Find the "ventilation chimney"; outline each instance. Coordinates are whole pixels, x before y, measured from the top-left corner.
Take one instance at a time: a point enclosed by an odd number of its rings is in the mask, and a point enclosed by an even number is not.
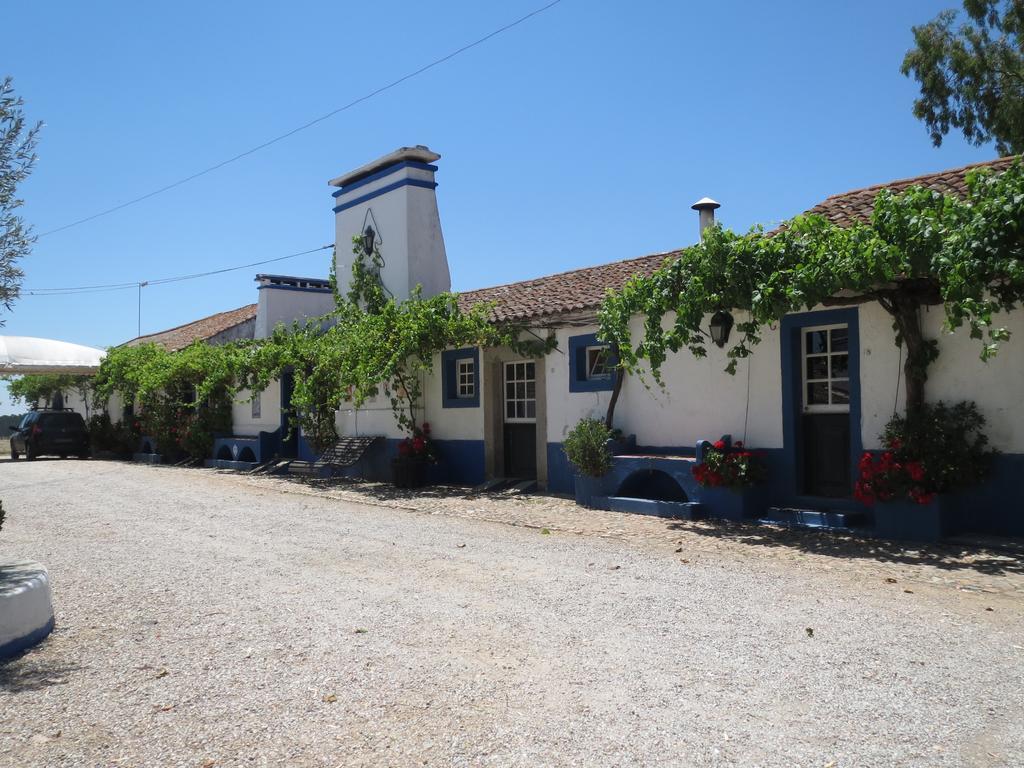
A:
[[[714,223],[715,219],[715,210],[721,207],[719,203],[708,197],[704,197],[692,205],[691,208],[699,212],[699,230],[702,238],[706,228]]]
[[[450,276],[435,193],[435,163],[440,156],[423,145],[413,147],[403,147],[355,170],[331,180],[329,185],[339,188],[334,192],[336,223],[336,270],[339,292],[344,296],[348,290],[353,260],[353,237],[357,238],[362,248],[379,254],[381,263],[366,265],[376,270],[387,293],[398,299],[407,299],[417,285],[421,286],[423,298],[450,290]]]

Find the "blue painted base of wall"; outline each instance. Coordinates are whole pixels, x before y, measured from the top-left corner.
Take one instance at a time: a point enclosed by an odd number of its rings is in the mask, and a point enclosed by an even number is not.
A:
[[[14,656],[31,647],[36,645],[50,635],[55,627],[55,621],[52,616],[45,625],[34,630],[22,636],[9,641],[0,646],[0,659],[6,659]]]
[[[483,440],[435,440],[439,462],[427,466],[426,480],[430,484],[478,485],[485,480],[485,450]],[[392,482],[391,460],[398,455],[398,446],[401,441],[396,438],[376,441],[356,464],[335,471],[338,476],[355,478],[378,482]]]
[[[955,530],[959,532],[1001,536],[1024,536],[1024,454],[1000,454],[994,458],[992,473],[986,485],[956,494],[958,499]],[[796,486],[796,472],[791,454],[783,449],[759,450],[767,466],[769,479],[764,487],[764,509],[770,506],[803,509],[816,509],[870,516],[871,509],[851,498],[821,498],[801,494]],[[626,473],[645,468],[655,468],[656,455],[692,456],[695,449],[637,446],[636,453],[645,457],[615,457],[617,468],[607,479],[602,489],[604,495],[615,496]],[[560,443],[547,443],[549,492],[574,495],[574,473]],[[702,501],[701,492],[687,466],[683,471],[669,473],[680,483],[690,500]]]
[[[705,516],[703,506],[695,502],[676,502],[624,497],[600,497],[593,500],[593,508],[614,511],[678,519],[686,519],[691,520],[700,519]]]
[[[204,463],[204,467],[209,468],[228,469],[242,471],[249,471],[256,468],[259,464],[255,462],[234,461],[221,459],[207,459]]]
[[[280,452],[280,437],[281,429],[270,431],[260,431],[256,436],[236,435],[221,435],[215,436],[212,454],[213,460],[262,463],[271,459]]]

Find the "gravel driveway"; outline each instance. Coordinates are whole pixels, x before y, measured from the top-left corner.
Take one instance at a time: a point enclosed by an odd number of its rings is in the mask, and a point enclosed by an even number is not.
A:
[[[41,647],[0,667],[0,766],[519,765],[835,766],[1020,766],[1024,752],[1024,622],[1017,599],[915,584],[910,591],[836,567],[820,571],[786,559],[717,560],[644,545],[287,493],[210,472],[98,462],[0,462],[0,495],[9,514],[0,549],[46,562],[52,575],[58,629]]]

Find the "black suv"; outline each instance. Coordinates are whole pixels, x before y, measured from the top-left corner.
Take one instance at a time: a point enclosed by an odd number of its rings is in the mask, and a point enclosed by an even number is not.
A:
[[[81,415],[71,410],[42,410],[27,413],[18,426],[12,426],[13,433],[10,439],[11,457],[15,461],[22,453],[29,461],[41,455],[57,455],[64,459],[69,455],[75,455],[81,458],[88,458],[90,454],[90,444],[86,425]]]

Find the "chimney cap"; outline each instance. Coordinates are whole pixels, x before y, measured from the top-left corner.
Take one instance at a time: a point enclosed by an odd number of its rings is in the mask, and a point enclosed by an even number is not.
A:
[[[715,210],[721,207],[721,204],[714,200],[708,197],[703,197],[692,205],[691,209],[698,211],[708,210],[711,211]]]
[[[410,160],[425,163],[433,163],[441,157],[438,153],[434,152],[424,145],[417,145],[413,147],[402,147],[354,170],[332,179],[327,183],[331,186],[341,187],[359,180],[375,172],[399,163]]]

